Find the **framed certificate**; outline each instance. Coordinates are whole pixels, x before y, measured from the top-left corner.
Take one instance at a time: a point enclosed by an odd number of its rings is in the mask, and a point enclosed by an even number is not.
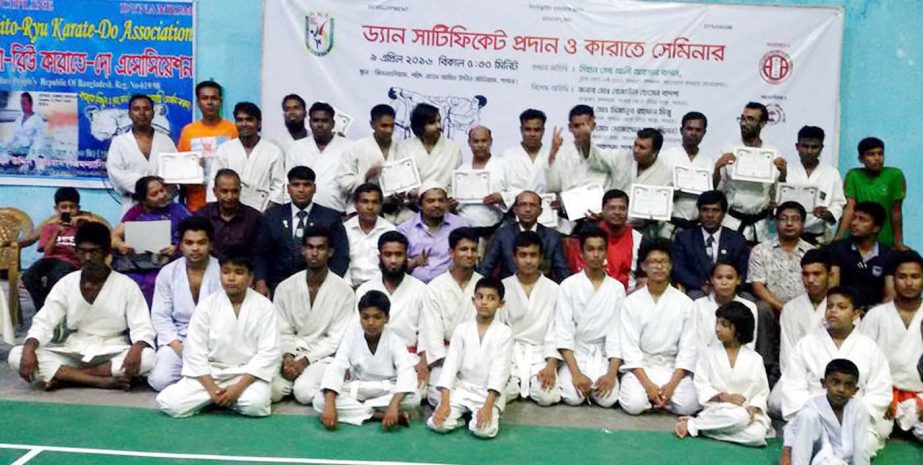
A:
[[[604,192],[601,186],[595,184],[587,186],[579,187],[560,193],[562,202],[569,219],[574,221],[585,217],[587,212],[600,213]]]
[[[773,162],[777,156],[776,150],[746,147],[736,147],[733,152],[736,158],[734,162],[731,166],[731,178],[735,180],[749,181],[768,184],[775,182],[775,169]]]
[[[628,216],[630,218],[661,221],[668,221],[671,219],[674,189],[669,186],[656,186],[637,184],[632,184],[630,191],[630,198]]]
[[[780,205],[785,202],[790,201],[794,201],[802,205],[808,213],[812,212],[816,206],[817,193],[817,188],[813,186],[807,186],[785,183],[781,183],[776,186],[776,204]]]
[[[414,157],[408,157],[397,160],[391,161],[383,165],[380,175],[380,184],[385,196],[391,195],[397,193],[403,193],[419,187],[421,183],[419,174]]]
[[[707,168],[683,166],[674,166],[673,171],[673,184],[677,190],[688,193],[695,194],[700,194],[713,189],[711,170]]]
[[[457,170],[453,172],[452,185],[452,197],[460,203],[471,204],[481,204],[484,198],[490,194],[490,173],[486,170]]]
[[[198,184],[200,185],[204,183],[204,170],[200,163],[202,156],[202,152],[178,152],[176,153],[163,153],[159,155],[157,166],[157,175],[164,179],[164,182],[168,184]]]
[[[556,194],[544,194],[540,195],[541,201],[542,212],[538,219],[538,223],[550,228],[554,228],[557,227],[557,216],[556,212],[552,207],[552,203],[556,198]]]

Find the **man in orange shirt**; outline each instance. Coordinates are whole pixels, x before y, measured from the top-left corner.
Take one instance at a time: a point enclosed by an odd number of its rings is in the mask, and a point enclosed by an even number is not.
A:
[[[222,103],[222,87],[216,82],[209,80],[198,83],[195,90],[196,94],[196,103],[202,115],[202,119],[188,124],[182,129],[177,146],[179,151],[200,151],[205,158],[205,179],[209,179],[211,160],[219,145],[227,141],[238,137],[237,129],[234,122],[222,118],[220,114]],[[206,204],[206,186],[202,185],[185,185],[183,191],[186,205],[190,211],[195,211]]]

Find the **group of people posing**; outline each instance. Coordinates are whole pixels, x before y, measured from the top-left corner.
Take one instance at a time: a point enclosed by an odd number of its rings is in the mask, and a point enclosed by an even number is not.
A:
[[[818,196],[810,211],[796,201],[775,205],[773,185],[730,177],[731,151],[714,158],[698,151],[708,123],[703,113],[689,112],[681,122],[682,145],[662,150],[663,136],[655,129],[640,130],[630,152],[611,151],[592,144],[593,108],[578,104],[569,114],[570,144],[555,130],[549,147],[543,144],[546,116],[535,109],[521,114],[522,144],[493,157],[490,130],[476,126],[469,134],[471,166],[462,166],[461,148],[441,134],[439,111],[422,103],[411,113],[412,139],[393,142],[394,110],[381,104],[371,109],[372,136],[352,143],[333,133],[334,108],[292,95],[282,101],[289,140],[274,144],[260,138],[260,108],[246,102],[235,105],[236,127],[220,118],[221,86],[207,81],[197,87],[197,101],[204,118],[184,128],[179,150],[207,151],[208,186],[185,186],[178,204],[172,187],[155,175],[157,153],[173,151],[172,141],[150,129],[150,99],[140,94],[129,101],[133,130],[113,140],[108,162],[113,186],[126,197],[123,221],[111,230],[80,210],[78,192],[62,187],[55,196],[57,215],[44,226],[40,246],[46,256],[27,271],[26,282],[39,310],[23,343],[8,358],[23,378],[51,389],[73,384],[125,389],[145,375],[164,413],[184,418],[212,404],[255,416],[269,415],[271,403],[289,396],[314,408],[327,428],[379,418],[386,428],[407,423],[424,398],[434,409],[426,426],[441,433],[466,425],[478,437],[495,437],[506,402],[518,398],[551,404],[615,406],[632,415],[663,409],[678,415],[676,433],[760,446],[774,434],[769,415],[787,420],[782,462],[802,464],[831,459],[865,464],[890,435],[894,424],[923,440],[923,310],[923,258],[903,245],[900,205],[906,191],[901,171],[884,166],[884,142],[870,137],[858,143],[860,168],[849,171],[844,187],[835,168],[819,163],[825,132],[809,125],[797,133],[798,164],[776,159],[777,180],[817,187]],[[670,186],[677,165],[713,169],[715,189],[696,196],[677,191],[671,222],[629,219],[630,184]],[[598,212],[567,212],[553,201],[555,224],[540,224],[544,196],[591,184],[607,189]],[[138,253],[125,238],[126,222],[171,220],[172,244],[157,253]],[[449,195],[453,170],[488,169],[492,192],[479,204],[459,204]],[[422,184],[411,192],[385,194],[377,183],[383,163],[413,156]],[[763,147],[760,133],[769,116],[764,105],[750,102],[739,117],[741,138],[729,146]]]

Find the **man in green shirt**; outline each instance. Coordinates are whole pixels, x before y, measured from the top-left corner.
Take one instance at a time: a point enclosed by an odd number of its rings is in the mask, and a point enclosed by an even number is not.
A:
[[[842,239],[848,230],[854,213],[856,203],[868,201],[880,204],[886,211],[887,217],[878,234],[878,242],[899,249],[903,249],[902,203],[906,193],[906,182],[902,171],[897,168],[884,166],[884,141],[874,137],[869,137],[860,141],[858,145],[859,161],[865,166],[861,168],[853,168],[846,175],[844,186],[847,203],[835,239]]]

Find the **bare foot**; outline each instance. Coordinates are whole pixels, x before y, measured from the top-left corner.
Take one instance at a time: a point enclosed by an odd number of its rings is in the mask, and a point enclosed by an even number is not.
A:
[[[691,417],[685,416],[679,418],[675,425],[674,430],[675,434],[680,438],[685,438],[688,434],[688,422]]]
[[[120,389],[128,392],[131,388],[131,380],[126,377],[118,376],[116,377],[109,377],[101,378],[100,383],[98,387],[108,389]]]
[[[398,424],[401,425],[410,427],[410,419],[411,421],[410,414],[407,412],[401,412],[398,417]]]
[[[53,378],[53,379],[50,380],[44,383],[44,385],[43,389],[48,392],[56,390],[62,387],[63,383],[60,382]]]

